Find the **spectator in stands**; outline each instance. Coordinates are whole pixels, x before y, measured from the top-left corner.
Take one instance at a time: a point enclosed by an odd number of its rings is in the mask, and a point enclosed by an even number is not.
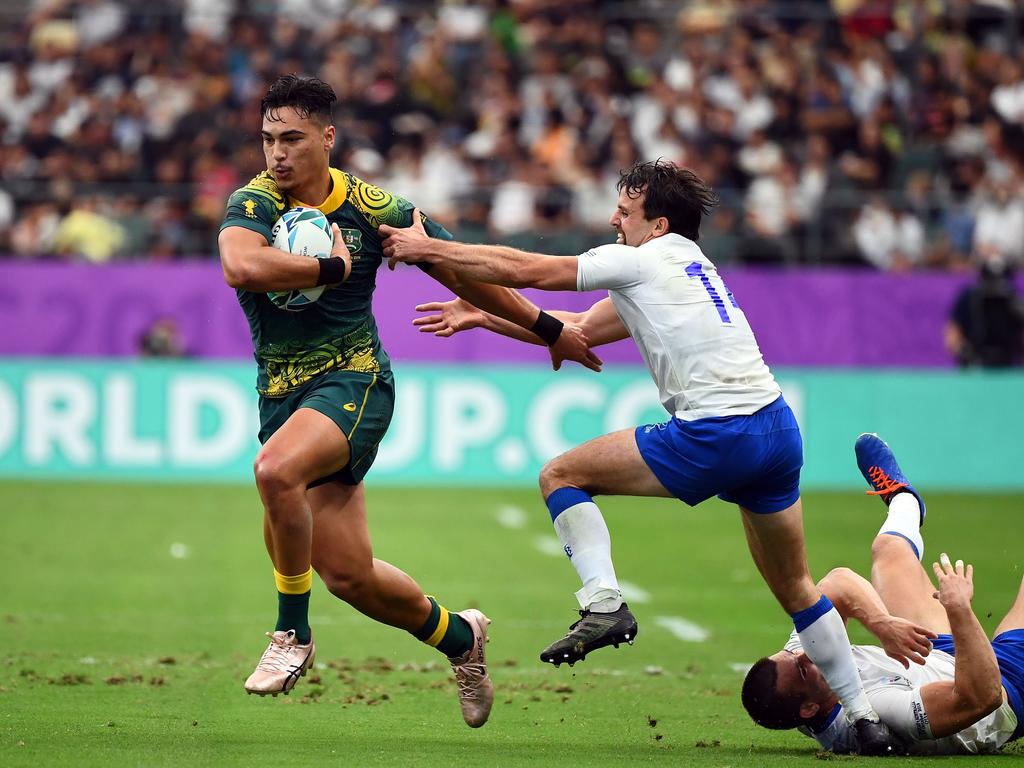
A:
[[[100,201],[93,198],[85,198],[80,201],[61,219],[54,237],[54,249],[57,254],[62,254],[96,263],[108,262],[122,247],[125,235],[121,226],[100,209]]]
[[[140,223],[146,223],[146,250],[163,258],[214,257],[215,190],[260,171],[262,157],[238,145],[237,136],[253,133],[252,102],[281,71],[299,70],[324,77],[340,93],[338,162],[417,200],[451,227],[460,219],[459,198],[486,205],[491,236],[510,237],[530,231],[540,210],[544,229],[559,226],[575,232],[598,226],[594,191],[639,157],[663,156],[690,165],[713,182],[730,212],[716,223],[718,243],[749,242],[753,230],[768,261],[831,261],[856,238],[857,213],[879,192],[901,207],[912,175],[928,175],[926,195],[909,201],[918,213],[900,228],[923,226],[924,253],[943,251],[943,258],[879,258],[879,264],[922,265],[963,263],[975,249],[1021,259],[1024,194],[1024,60],[1011,43],[1023,12],[1007,3],[996,20],[967,9],[951,15],[943,3],[807,3],[796,17],[787,3],[652,2],[623,15],[621,2],[593,0],[397,4],[375,0],[283,0],[277,3],[230,0],[184,0],[158,8],[115,0],[36,0],[27,16],[11,16],[0,38],[0,172],[13,214],[0,218],[0,246],[24,258],[53,248],[27,232],[50,221],[39,204],[56,200],[53,184],[70,186],[59,200],[92,199],[118,226],[126,216],[135,234],[100,258],[134,258]],[[758,201],[786,163],[797,180],[799,221],[758,231],[751,218],[779,222],[778,210],[745,211],[741,201]],[[986,187],[957,179],[964,165],[980,164]],[[552,182],[572,193],[571,205],[550,206]],[[934,216],[949,204],[952,189],[954,215]]]
[[[183,338],[176,321],[171,317],[161,317],[156,320],[144,331],[139,340],[139,352],[142,357],[165,358],[180,358],[186,356]]]
[[[978,209],[974,231],[974,248],[978,255],[984,258],[991,256],[1001,256],[1019,264],[1024,258],[1024,199],[1012,194],[1010,182],[1005,181],[990,183],[988,196]]]
[[[854,240],[861,255],[865,261],[881,270],[903,271],[912,267],[921,260],[924,248],[924,229],[920,220],[906,207],[893,208],[883,196],[877,194],[862,209],[853,227]]]

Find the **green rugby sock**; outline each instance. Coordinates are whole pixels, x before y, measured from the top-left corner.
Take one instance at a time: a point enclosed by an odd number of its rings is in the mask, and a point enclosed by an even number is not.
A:
[[[310,642],[311,632],[308,621],[308,608],[311,591],[313,570],[309,568],[305,573],[293,576],[288,576],[280,573],[275,569],[274,574],[278,592],[279,603],[278,618],[275,631],[295,630],[298,643],[304,645]]]
[[[428,596],[431,607],[431,611],[425,623],[418,630],[411,632],[416,638],[436,648],[450,658],[458,658],[469,651],[473,644],[473,630],[462,617],[450,612],[433,598]]]
[[[311,630],[308,621],[308,609],[311,591],[300,594],[292,594],[278,593],[278,617],[275,630],[280,631],[295,630],[298,643],[304,645],[310,642]]]

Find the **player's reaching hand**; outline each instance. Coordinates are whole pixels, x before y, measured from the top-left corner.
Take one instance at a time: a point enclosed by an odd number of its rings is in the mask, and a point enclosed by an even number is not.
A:
[[[964,564],[963,560],[957,560],[954,565],[946,553],[941,553],[939,563],[933,563],[932,567],[938,581],[938,589],[933,594],[947,612],[956,610],[969,609],[973,595],[973,566]]]
[[[412,215],[412,222],[409,227],[399,228],[384,224],[380,225],[378,232],[382,239],[383,254],[388,260],[388,268],[393,270],[398,262],[412,263],[429,261],[425,249],[431,243],[431,239],[424,228],[419,210],[414,208]]]
[[[457,298],[446,302],[433,302],[417,305],[415,309],[419,312],[431,312],[440,313],[414,318],[413,323],[423,333],[432,333],[436,336],[443,337],[449,337],[458,332],[483,326],[487,315],[481,310],[461,298]]]
[[[557,371],[565,360],[572,360],[595,372],[600,372],[603,361],[590,349],[589,342],[581,326],[571,323],[564,323],[562,330],[556,342],[549,347],[553,369]]]
[[[921,626],[902,618],[890,615],[872,625],[870,629],[878,638],[887,655],[902,664],[905,668],[909,668],[910,661],[921,665],[925,664],[925,658],[931,651],[931,640],[936,638],[937,634]]]
[[[522,341],[537,344],[545,344],[539,336],[515,324],[485,312],[464,299],[458,298],[445,302],[430,302],[416,306],[416,311],[436,313],[413,319],[413,323],[421,332],[433,334],[440,337],[449,337],[461,331],[479,327]],[[549,347],[553,370],[559,370],[564,361],[573,361],[595,372],[600,372],[603,361],[590,348],[589,340],[582,325],[572,320],[577,314],[555,311],[559,335]]]

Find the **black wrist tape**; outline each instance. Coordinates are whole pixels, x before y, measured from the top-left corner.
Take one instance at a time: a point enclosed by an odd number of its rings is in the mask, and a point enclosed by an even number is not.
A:
[[[556,343],[561,333],[564,326],[563,322],[550,315],[543,311],[541,311],[536,322],[529,330],[539,337],[549,346]]]
[[[346,266],[345,260],[340,257],[331,257],[319,259],[319,274],[316,285],[321,285],[341,283],[345,280]]]

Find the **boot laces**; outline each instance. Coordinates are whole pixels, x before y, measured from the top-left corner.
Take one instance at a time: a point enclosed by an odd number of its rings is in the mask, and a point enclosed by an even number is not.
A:
[[[869,495],[887,495],[902,488],[906,487],[906,483],[896,481],[889,477],[887,473],[880,467],[876,466],[872,466],[869,470],[869,478],[875,489],[865,492]]]
[[[265,672],[280,672],[289,670],[292,652],[297,646],[286,644],[286,638],[279,638],[274,633],[269,632],[265,633],[271,640],[270,644],[265,651],[256,669]]]

